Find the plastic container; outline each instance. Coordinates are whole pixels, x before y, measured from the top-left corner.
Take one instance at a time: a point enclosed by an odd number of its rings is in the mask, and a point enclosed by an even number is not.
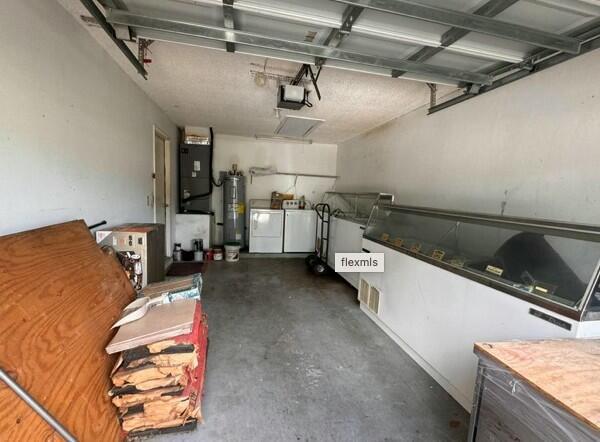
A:
[[[185,262],[195,261],[194,260],[194,252],[195,251],[182,249],[181,252],[181,260]]]
[[[201,239],[194,239],[193,242],[194,257],[194,261],[201,262],[203,261],[204,250],[203,249],[203,240]]]
[[[235,262],[239,261],[239,258],[240,244],[236,242],[233,242],[225,244],[225,260],[228,262]]]
[[[215,248],[213,252],[213,260],[216,261],[222,261],[223,259],[223,250],[220,248]]]
[[[174,262],[178,262],[182,261],[182,253],[181,244],[179,243],[175,243],[172,255],[173,259]]]

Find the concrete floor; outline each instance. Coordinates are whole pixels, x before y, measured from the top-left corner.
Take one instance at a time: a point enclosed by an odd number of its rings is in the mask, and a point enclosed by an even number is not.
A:
[[[202,409],[205,421],[196,431],[155,437],[152,441],[457,441],[467,440],[468,414],[407,355],[359,310],[354,289],[336,275],[316,277],[308,272],[302,259],[258,259],[246,258],[237,263],[213,262],[209,264],[202,296],[203,308],[208,315],[210,340],[206,381]]]

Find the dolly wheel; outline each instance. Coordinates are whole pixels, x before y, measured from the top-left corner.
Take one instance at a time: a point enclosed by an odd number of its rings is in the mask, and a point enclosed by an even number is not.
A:
[[[305,259],[306,264],[311,268],[313,267],[315,263],[319,260],[318,256],[315,254],[309,254]]]
[[[313,272],[317,275],[322,275],[326,273],[327,273],[327,266],[322,262],[316,262],[312,267]]]

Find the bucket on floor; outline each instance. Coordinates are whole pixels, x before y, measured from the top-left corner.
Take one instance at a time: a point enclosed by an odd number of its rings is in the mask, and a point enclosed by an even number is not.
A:
[[[239,261],[239,257],[240,243],[235,242],[225,243],[225,260],[228,262],[235,262]]]

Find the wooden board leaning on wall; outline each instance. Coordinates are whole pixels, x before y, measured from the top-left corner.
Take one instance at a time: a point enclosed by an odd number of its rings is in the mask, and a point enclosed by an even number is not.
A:
[[[5,370],[79,440],[108,441],[119,440],[121,435],[117,416],[108,396],[110,373],[116,357],[105,354],[104,348],[112,336],[110,326],[119,316],[123,307],[135,297],[134,290],[115,259],[102,253],[83,221],[74,221],[21,233],[0,237],[0,366]],[[54,430],[2,383],[0,389],[0,440],[60,440]]]

